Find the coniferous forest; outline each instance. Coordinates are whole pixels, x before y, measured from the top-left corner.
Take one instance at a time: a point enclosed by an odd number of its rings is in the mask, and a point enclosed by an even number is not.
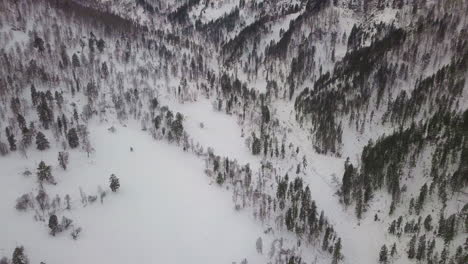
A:
[[[0,0],[0,264],[123,263],[352,264],[397,263],[468,264],[468,56],[468,1],[457,0]]]

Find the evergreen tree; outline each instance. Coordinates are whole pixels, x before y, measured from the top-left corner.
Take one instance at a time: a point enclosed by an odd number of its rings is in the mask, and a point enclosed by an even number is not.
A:
[[[12,264],[28,264],[29,262],[28,258],[27,257],[24,252],[24,247],[22,246],[18,246],[20,247],[16,247],[13,253],[12,260]]]
[[[72,56],[72,63],[73,67],[80,67],[80,61],[76,53],[75,52]]]
[[[219,172],[217,177],[216,180],[217,184],[222,185],[224,182],[224,178],[221,172]]]
[[[7,139],[9,143],[10,149],[10,151],[16,151],[17,147],[16,144],[16,140],[14,136],[11,132],[9,128],[10,127],[6,127],[6,133]]]
[[[388,250],[386,246],[387,245],[383,245],[381,248],[379,255],[379,262],[382,263],[387,263],[388,261]]]
[[[117,178],[115,174],[112,174],[110,177],[110,187],[113,192],[116,192],[120,187],[119,178]]]
[[[71,128],[68,132],[67,137],[69,145],[71,148],[75,148],[79,146],[79,139],[75,128]]]
[[[256,239],[256,245],[257,253],[262,254],[263,254],[263,242],[261,237],[258,237],[257,241]]]
[[[333,255],[332,264],[338,264],[339,262],[342,258],[341,249],[342,247],[341,242],[341,238],[338,238],[337,242],[335,243]]]
[[[55,184],[55,181],[52,175],[50,166],[46,165],[44,161],[41,161],[37,169],[37,174],[36,172],[39,182],[42,184],[44,181],[53,184]]]
[[[294,227],[294,221],[293,210],[290,206],[288,209],[286,213],[285,219],[285,223],[288,231],[293,231]]]
[[[391,250],[391,253],[390,253],[393,258],[397,253],[396,244],[397,243],[393,243]]]
[[[345,163],[345,170],[342,181],[342,186],[341,190],[344,204],[349,206],[350,202],[350,194],[352,186],[351,187],[352,178],[354,171],[353,165],[349,163],[349,159],[348,157]]]
[[[105,47],[105,42],[102,38],[98,40],[97,43],[97,47],[100,53],[102,53]]]
[[[36,141],[37,149],[42,151],[49,148],[49,143],[45,136],[42,132],[39,131],[36,135]]]
[[[449,250],[447,244],[442,251],[441,256],[440,254],[440,259],[439,264],[446,264],[449,257]]]
[[[67,169],[68,163],[68,159],[69,157],[68,152],[62,151],[60,152],[59,152],[58,156],[58,160],[61,167],[65,170]]]
[[[183,118],[182,114],[178,113],[176,114],[176,118],[171,124],[171,129],[175,138],[177,142],[180,142],[181,137],[182,138],[184,131],[183,123]]]
[[[457,217],[456,214],[452,214],[445,222],[445,226],[444,231],[445,229],[444,235],[444,239],[445,243],[450,243],[448,242],[452,241],[456,234],[457,221]]]
[[[362,191],[360,187],[358,187],[356,197],[356,205],[355,209],[356,215],[359,220],[362,218],[363,205],[362,196]]]
[[[428,214],[424,221],[424,226],[426,231],[431,231],[432,229],[432,217],[429,213],[429,216]]]
[[[408,245],[408,248],[407,255],[409,259],[413,259],[415,257],[416,251],[415,246],[416,248],[416,235],[414,235],[411,239]]]
[[[409,206],[408,212],[411,216],[413,214],[414,206],[414,198],[411,198]]]
[[[330,233],[331,229],[330,227],[327,227],[325,231],[325,234],[323,240],[322,246],[322,250],[326,251],[328,249]]]
[[[427,250],[427,259],[431,259],[434,252],[435,246],[436,246],[436,242],[434,238],[433,238],[430,243]]]
[[[428,187],[427,189],[427,184],[425,184],[421,187],[420,192],[420,193],[418,197],[417,203],[415,207],[416,207],[416,213],[419,214],[422,209],[424,205],[425,200],[427,195]]]
[[[37,113],[39,118],[45,130],[49,129],[50,124],[53,120],[53,113],[48,104],[45,96],[44,93],[41,93],[40,101],[38,105],[37,106]]]
[[[48,225],[51,233],[54,237],[57,232],[58,232],[59,228],[58,219],[56,215],[55,214],[52,214],[51,216],[50,214],[49,221]]]
[[[24,117],[22,116],[24,115],[18,114],[17,115],[17,119],[18,125],[21,130],[25,129],[27,127],[26,125],[26,121]]]
[[[417,260],[423,260],[426,254],[426,237],[427,236],[423,235],[419,238],[419,242],[416,257]]]
[[[31,92],[31,99],[34,107],[35,106],[36,106],[38,102],[38,94],[36,90],[34,85],[32,84],[30,88]]]
[[[37,36],[36,35],[33,45],[34,48],[38,49],[38,51],[42,54],[45,50],[44,44],[44,40],[41,38]]]
[[[253,155],[257,155],[260,154],[261,150],[261,144],[260,139],[256,137],[255,133],[253,133],[252,136],[252,153]]]

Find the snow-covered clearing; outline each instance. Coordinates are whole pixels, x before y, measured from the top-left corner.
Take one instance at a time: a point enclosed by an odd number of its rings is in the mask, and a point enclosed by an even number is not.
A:
[[[108,125],[91,125],[91,139],[97,151],[89,159],[84,152],[71,151],[69,170],[64,171],[58,167],[56,160],[57,153],[53,150],[30,153],[29,159],[20,158],[16,154],[0,159],[0,165],[3,169],[0,205],[2,216],[0,231],[1,254],[11,252],[15,246],[24,245],[32,263],[45,261],[49,264],[75,263],[229,263],[247,258],[250,263],[265,263],[263,257],[255,252],[255,241],[262,233],[261,227],[245,213],[235,211],[229,195],[220,188],[209,184],[209,180],[203,173],[203,161],[188,153],[160,141],[155,141],[146,133],[131,126],[126,127],[116,126],[117,130],[114,134],[107,131]],[[20,174],[27,165],[33,173],[40,159],[53,166],[53,174],[58,182],[56,186],[45,186],[50,196],[70,194],[73,201],[72,210],[62,213],[73,219],[75,224],[84,228],[81,236],[76,242],[65,232],[51,239],[46,222],[34,222],[31,212],[19,212],[14,209],[14,201],[18,196],[35,188],[36,176],[25,177]],[[121,188],[117,193],[108,193],[102,206],[98,201],[85,207],[79,201],[79,185],[87,194],[95,194],[98,184],[108,189],[108,178],[112,172],[120,178]]]
[[[184,115],[184,122],[186,131],[197,141],[204,147],[211,147],[217,155],[225,156],[236,159],[242,163],[258,163],[260,158],[253,156],[245,144],[245,140],[242,135],[242,130],[236,121],[236,117],[227,115],[221,112],[215,112],[211,103],[208,99],[204,99],[191,103],[179,104],[169,103],[170,107],[175,111],[180,112]]]

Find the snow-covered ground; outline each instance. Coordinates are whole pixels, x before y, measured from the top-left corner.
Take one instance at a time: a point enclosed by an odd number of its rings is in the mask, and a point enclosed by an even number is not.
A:
[[[251,263],[265,263],[263,257],[255,252],[255,240],[262,235],[261,227],[245,213],[235,211],[229,195],[217,186],[211,185],[203,172],[204,167],[202,160],[178,148],[159,141],[155,141],[146,133],[131,126],[125,127],[116,126],[118,132],[112,133],[106,130],[110,125],[92,125],[91,139],[97,151],[89,159],[83,152],[71,152],[69,171],[64,171],[57,166],[55,150],[31,153],[29,160],[13,155],[0,159],[0,166],[3,170],[0,188],[0,208],[2,215],[0,230],[0,255],[9,255],[16,245],[24,245],[33,264],[44,260],[47,264],[62,263],[228,263],[246,258]],[[62,212],[84,230],[76,242],[66,233],[58,234],[56,238],[51,238],[46,223],[33,221],[31,212],[17,212],[14,207],[14,201],[21,194],[31,191],[35,187],[36,175],[26,177],[20,174],[27,165],[32,172],[40,160],[53,165],[53,174],[59,184],[45,187],[50,196],[71,194],[73,210]],[[113,172],[120,178],[121,188],[117,193],[108,193],[102,206],[98,201],[83,208],[79,200],[79,185],[87,194],[95,194],[98,184],[108,190],[108,177]]]
[[[347,158],[339,158],[331,156],[317,154],[313,149],[312,145],[308,146],[303,143],[312,144],[307,135],[294,119],[294,113],[293,106],[282,101],[279,101],[274,104],[276,111],[276,115],[285,127],[290,128],[289,140],[300,146],[306,157],[308,162],[307,170],[303,175],[304,182],[310,186],[312,197],[317,203],[318,207],[324,209],[330,222],[331,222],[343,241],[343,254],[346,256],[345,263],[354,263],[371,264],[375,263],[378,258],[377,254],[381,246],[385,240],[386,227],[380,222],[373,222],[373,213],[369,213],[370,216],[360,221],[356,219],[353,207],[346,210],[340,202],[337,193],[339,187],[338,182],[340,182],[344,171],[344,163]],[[362,146],[355,144],[354,154],[361,150]],[[379,201],[375,201],[377,208],[379,205]]]
[[[243,137],[241,128],[238,124],[234,116],[229,116],[223,113],[214,111],[212,104],[209,100],[204,99],[191,103],[180,104],[170,103],[170,108],[184,115],[185,130],[203,146],[213,148],[217,155],[225,156],[236,159],[242,163],[258,163],[261,159],[250,154]]]

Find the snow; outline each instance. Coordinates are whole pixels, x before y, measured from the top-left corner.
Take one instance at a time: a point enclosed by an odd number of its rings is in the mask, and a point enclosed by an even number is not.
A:
[[[230,197],[223,190],[211,185],[203,172],[203,162],[194,156],[166,143],[155,141],[147,134],[134,128],[117,126],[117,132],[113,134],[107,131],[108,125],[93,125],[91,138],[97,152],[88,159],[85,153],[72,151],[69,171],[62,171],[56,164],[56,154],[53,150],[32,153],[29,161],[14,155],[0,159],[0,166],[6,171],[2,175],[0,208],[2,212],[0,244],[4,252],[10,254],[16,245],[24,245],[33,264],[45,260],[48,264],[63,263],[229,263],[247,258],[252,263],[263,263],[263,257],[255,252],[255,241],[262,233],[260,226],[244,213],[234,211]],[[39,160],[43,160],[48,164],[54,164],[53,174],[58,182],[57,186],[46,186],[47,191],[52,198],[57,193],[63,195],[69,192],[73,201],[73,210],[63,213],[84,229],[82,235],[76,242],[67,233],[61,233],[55,238],[50,237],[46,223],[32,221],[31,212],[23,213],[15,211],[13,202],[20,195],[31,190],[35,182],[35,175],[28,178],[18,174],[24,170],[25,166],[35,167]],[[83,208],[78,200],[79,194],[77,186],[82,186],[85,193],[94,194],[98,185],[106,186],[110,173],[114,173],[120,178],[121,188],[117,193],[109,193],[102,206],[98,201]],[[130,146],[134,147],[134,152],[129,151]]]
[[[233,116],[229,116],[220,112],[215,112],[210,101],[205,98],[196,102],[183,104],[170,104],[170,108],[183,114],[187,132],[200,143],[203,147],[211,147],[217,155],[225,156],[237,159],[240,163],[247,163],[258,162],[261,160],[251,155],[245,144],[245,140],[242,136],[242,131],[240,127]]]
[[[299,156],[305,155],[307,159],[308,163],[307,169],[303,175],[304,182],[310,186],[312,198],[316,201],[318,207],[324,210],[327,217],[342,240],[343,246],[344,263],[351,263],[374,264],[381,246],[385,243],[385,238],[386,228],[379,222],[374,222],[373,219],[374,214],[369,212],[367,217],[360,221],[357,220],[354,212],[354,207],[350,207],[347,211],[341,204],[337,195],[338,188],[336,180],[340,182],[344,171],[344,166],[345,158],[340,158],[318,154],[314,151],[307,135],[294,119],[294,114],[293,105],[283,101],[278,101],[273,104],[276,110],[276,116],[284,126],[290,128],[289,139],[296,145],[301,146],[301,152]],[[309,146],[305,145],[304,142],[308,142]],[[354,151],[360,151],[357,147]]]

